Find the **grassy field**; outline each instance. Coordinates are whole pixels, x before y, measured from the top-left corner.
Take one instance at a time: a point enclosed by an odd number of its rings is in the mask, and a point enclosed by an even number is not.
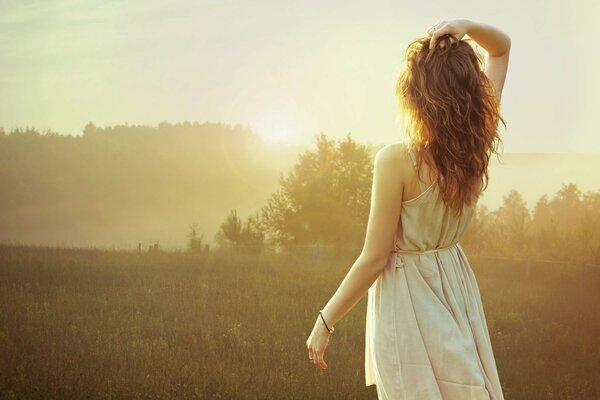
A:
[[[206,257],[175,253],[139,254],[85,250],[0,247],[0,399],[115,399],[119,398],[160,399],[376,399],[375,386],[364,387],[364,337],[366,296],[337,326],[325,356],[330,368],[322,371],[308,362],[305,344],[318,312],[332,294],[357,255],[317,260],[302,256],[248,256],[218,253]],[[600,400],[600,330],[600,270],[533,264],[528,274],[520,264],[470,257],[470,261],[478,280],[506,399],[563,399]]]

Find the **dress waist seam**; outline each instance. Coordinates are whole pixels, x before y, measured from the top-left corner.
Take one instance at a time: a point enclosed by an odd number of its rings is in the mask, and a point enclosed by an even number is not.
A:
[[[414,254],[425,254],[438,252],[450,249],[458,245],[458,241],[451,244],[451,245],[439,248],[430,249],[424,250],[411,250],[399,248],[397,244],[391,252],[393,253]]]

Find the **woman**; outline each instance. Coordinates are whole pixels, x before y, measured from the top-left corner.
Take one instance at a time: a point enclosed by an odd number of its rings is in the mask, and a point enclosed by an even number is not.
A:
[[[327,368],[324,353],[335,325],[368,292],[366,323],[365,376],[367,386],[376,384],[378,399],[419,400],[502,400],[503,396],[478,287],[475,277],[459,241],[471,221],[480,193],[487,187],[489,158],[499,141],[498,124],[505,121],[499,113],[501,95],[509,62],[510,39],[504,32],[492,26],[463,19],[440,22],[429,30],[427,36],[414,41],[408,48],[406,67],[398,79],[397,92],[403,112],[409,122],[408,140],[385,146],[375,156],[371,207],[363,250],[331,299],[320,312],[307,342],[309,360],[318,367]],[[466,34],[488,52],[484,61],[467,40],[461,40]]]

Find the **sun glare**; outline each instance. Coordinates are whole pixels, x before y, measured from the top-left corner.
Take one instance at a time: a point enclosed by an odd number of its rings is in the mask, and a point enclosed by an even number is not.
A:
[[[301,133],[300,123],[293,118],[282,114],[274,114],[272,115],[268,115],[258,122],[256,128],[261,137],[266,141],[273,143],[284,143],[288,144],[297,142],[299,140]]]

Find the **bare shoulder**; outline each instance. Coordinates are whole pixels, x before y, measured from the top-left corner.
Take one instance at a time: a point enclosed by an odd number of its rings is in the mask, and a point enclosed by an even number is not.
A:
[[[389,184],[402,187],[406,178],[411,174],[410,170],[412,166],[412,162],[408,153],[408,147],[406,143],[402,142],[397,142],[386,145],[377,151],[374,161],[375,173],[379,178],[384,180]]]
[[[398,142],[394,143],[391,143],[378,150],[375,156],[375,165],[388,170],[399,172],[406,168],[407,164],[410,163],[410,157],[408,153],[408,145],[404,142]]]

